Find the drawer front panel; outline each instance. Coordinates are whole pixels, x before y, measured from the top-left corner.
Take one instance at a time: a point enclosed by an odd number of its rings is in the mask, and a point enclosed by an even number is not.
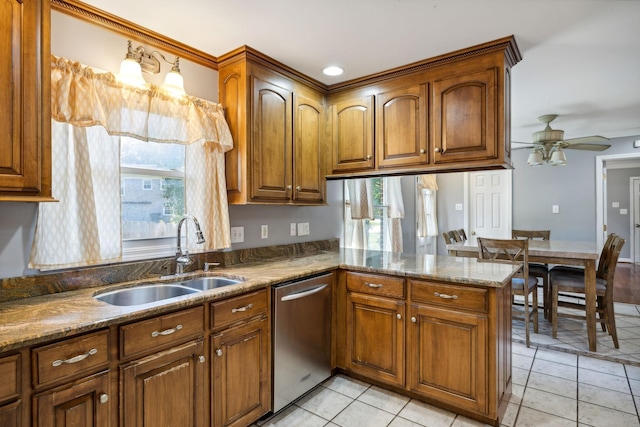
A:
[[[267,310],[267,290],[260,291],[218,302],[212,304],[211,314],[212,318],[212,328],[217,329],[230,325],[239,321],[247,319],[266,312]]]
[[[21,387],[21,355],[20,354],[4,357],[0,359],[0,403],[20,397]]]
[[[148,354],[160,349],[178,344],[203,334],[204,318],[204,308],[201,306],[174,313],[167,314],[150,319],[123,326],[120,329],[120,342],[121,358],[127,358],[135,355]]]
[[[486,289],[451,285],[432,282],[410,281],[411,285],[411,298],[412,302],[418,302],[438,306],[482,312],[487,312],[487,296],[488,294]]]
[[[347,274],[347,290],[352,291],[396,298],[404,298],[405,294],[404,287],[404,279],[396,277],[349,272]]]
[[[100,332],[69,339],[42,347],[37,348],[32,351],[33,372],[34,376],[33,381],[35,387],[40,385],[80,376],[101,369],[110,361],[109,340],[109,331],[105,330]]]

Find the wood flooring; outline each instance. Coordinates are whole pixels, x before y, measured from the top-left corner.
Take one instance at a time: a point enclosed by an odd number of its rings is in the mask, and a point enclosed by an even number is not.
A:
[[[614,277],[614,301],[619,302],[640,305],[640,264],[626,263],[618,263]]]

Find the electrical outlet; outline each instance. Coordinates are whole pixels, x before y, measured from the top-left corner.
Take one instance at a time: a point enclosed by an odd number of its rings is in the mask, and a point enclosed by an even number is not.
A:
[[[261,238],[263,239],[267,239],[268,237],[268,225],[261,225]]]
[[[290,236],[296,236],[297,234],[297,227],[296,223],[290,223]]]
[[[242,226],[237,226],[235,227],[231,227],[231,243],[240,243],[244,242],[244,227]]]
[[[618,208],[619,206],[619,202],[612,202],[612,208]]]
[[[309,235],[309,223],[307,222],[303,223],[298,223],[297,226],[297,231],[298,236],[304,236]]]
[[[461,204],[455,204],[455,210],[458,211],[462,211],[463,209],[463,205]]]

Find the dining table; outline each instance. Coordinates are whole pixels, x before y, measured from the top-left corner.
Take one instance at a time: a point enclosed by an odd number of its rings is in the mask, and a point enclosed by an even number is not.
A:
[[[596,352],[596,262],[600,255],[596,242],[578,241],[546,240],[529,240],[528,251],[528,258],[530,262],[558,265],[573,265],[584,266],[585,270],[584,278],[585,284],[585,304],[587,333],[590,352]],[[446,245],[449,255],[461,257],[479,257],[478,246],[475,238],[461,242],[452,243]]]

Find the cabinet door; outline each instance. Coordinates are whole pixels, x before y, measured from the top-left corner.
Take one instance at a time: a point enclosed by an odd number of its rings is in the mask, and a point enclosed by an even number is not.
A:
[[[418,84],[413,86],[376,95],[376,127],[377,167],[386,167],[411,166],[428,163],[427,143],[428,139],[427,126],[427,93],[426,84]]]
[[[13,403],[2,406],[0,406],[0,426],[7,427],[22,427],[21,416],[21,400]]]
[[[324,128],[324,105],[318,100],[299,94],[294,94],[294,115],[295,119],[293,152],[294,156],[293,170],[294,178],[293,200],[301,202],[324,202],[325,179],[323,174]]]
[[[333,146],[333,172],[374,169],[374,136],[373,96],[365,97],[338,102],[332,106]]]
[[[251,199],[257,201],[287,201],[291,199],[292,183],[291,174],[292,156],[291,152],[292,142],[292,96],[291,91],[252,76],[252,113],[253,135],[251,143],[251,160],[249,164],[251,171]]]
[[[109,374],[106,372],[67,388],[61,388],[34,396],[34,425],[41,427],[73,427],[77,426],[92,427],[110,426],[110,407],[113,400],[109,393]]]
[[[9,0],[0,2],[0,28],[1,34],[0,55],[3,59],[0,65],[0,155],[0,200],[18,200],[22,196],[33,196],[50,197],[50,146],[49,97],[50,77],[49,66],[50,60],[48,39],[49,35],[49,2],[40,0],[25,1]]]
[[[433,83],[432,100],[433,107],[434,157],[434,163],[460,162],[493,159],[497,157],[498,142],[497,137],[498,115],[497,82],[497,69],[492,68],[484,71],[456,77],[439,80]]]
[[[426,306],[411,306],[411,322],[408,328],[407,347],[411,350],[408,358],[409,362],[407,377],[410,390],[455,406],[486,413],[488,389],[487,378],[487,353],[488,349],[487,320],[484,316],[445,309],[439,309]]]
[[[121,427],[146,427],[169,426],[184,427],[203,426],[204,413],[205,371],[204,347],[203,340],[201,339],[132,362],[121,367],[120,386]]]
[[[402,301],[353,293],[347,293],[347,341],[346,345],[347,359],[347,368],[355,373],[361,374],[377,380],[396,385],[404,385],[404,317],[405,305]]]
[[[251,423],[270,410],[271,392],[270,351],[268,321],[267,316],[238,327],[232,328],[214,336],[211,344],[212,370],[212,411],[213,427],[230,426],[243,427]]]

